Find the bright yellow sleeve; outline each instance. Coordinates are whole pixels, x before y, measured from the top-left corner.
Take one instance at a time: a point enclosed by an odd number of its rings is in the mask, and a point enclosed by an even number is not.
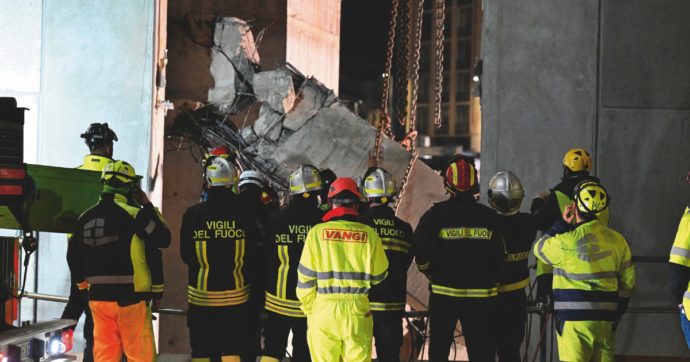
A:
[[[296,290],[296,294],[301,303],[301,309],[306,315],[310,314],[311,308],[317,292],[317,260],[313,260],[318,254],[315,249],[318,245],[318,241],[316,238],[317,233],[314,228],[308,233],[301,256],[298,268],[298,277]]]
[[[631,252],[628,246],[627,242],[624,241],[624,247],[623,258],[619,270],[619,296],[625,298],[629,298],[635,286],[636,282],[635,268],[632,259]]]
[[[545,235],[536,242],[533,249],[534,254],[538,260],[549,266],[556,266],[563,262],[563,253],[560,240],[558,235],[551,237]]]
[[[683,215],[679,224],[675,239],[670,254],[669,262],[688,267],[690,267],[690,208],[686,208],[685,212]]]

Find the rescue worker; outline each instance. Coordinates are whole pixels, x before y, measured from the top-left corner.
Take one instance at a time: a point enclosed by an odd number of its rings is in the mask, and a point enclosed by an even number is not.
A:
[[[584,180],[590,180],[599,181],[596,177],[590,176],[592,165],[592,160],[589,154],[585,149],[579,148],[574,148],[567,151],[562,161],[563,167],[563,172],[561,182],[551,189],[548,193],[533,200],[531,209],[537,229],[543,232],[547,232],[553,225],[561,220],[564,209],[573,202],[573,191],[575,186],[580,182]],[[538,260],[536,273],[537,279],[537,297],[542,300],[550,301],[552,294],[552,269]],[[606,211],[607,215],[603,215],[602,221],[608,223],[608,211]]]
[[[230,161],[231,163],[234,162],[235,156],[226,146],[221,145],[212,148],[205,156],[202,162],[201,161],[203,172],[201,173],[205,172],[206,168],[215,157],[219,157],[224,158]],[[205,201],[207,196],[208,187],[205,182],[202,186],[202,192],[200,198],[200,202]]]
[[[680,313],[680,318],[681,328],[684,334],[689,349],[690,347],[690,322],[686,311],[690,310],[690,206],[688,206],[683,213],[670,254],[669,260],[671,269],[671,289],[674,300],[678,306]],[[687,175],[686,181],[690,184],[690,170]]]
[[[415,257],[419,270],[430,277],[431,284],[430,307],[430,325],[431,331],[429,357],[431,361],[447,361],[457,322],[460,319],[470,361],[490,361],[492,353],[489,326],[489,316],[497,291],[497,285],[505,259],[505,251],[497,224],[497,216],[493,210],[476,202],[475,195],[478,189],[478,180],[475,167],[471,161],[461,156],[456,156],[449,162],[444,174],[444,184],[451,196],[448,200],[434,204],[421,218],[414,236]]]
[[[251,282],[253,291],[249,303],[248,317],[250,321],[243,332],[243,338],[241,358],[244,361],[255,361],[257,356],[261,354],[260,335],[260,315],[264,308],[265,300],[265,272],[267,265],[267,249],[270,242],[270,224],[271,212],[269,208],[271,200],[266,190],[266,183],[261,173],[253,170],[245,170],[240,175],[238,184],[239,194],[239,202],[255,226],[258,232],[256,243],[255,252],[250,262],[258,272],[251,274]]]
[[[534,254],[539,260],[553,267],[554,307],[556,323],[559,357],[561,361],[614,361],[614,338],[616,325],[627,308],[629,299],[635,283],[635,272],[628,243],[622,235],[607,226],[597,218],[608,208],[610,199],[604,187],[593,181],[585,180],[576,185],[574,192],[575,203],[565,208],[564,219],[575,226],[574,230],[551,237],[542,237],[534,246]]]
[[[183,215],[180,238],[180,249],[182,260],[188,267],[188,309],[187,324],[189,329],[192,352],[192,361],[239,361],[243,342],[242,333],[252,322],[248,315],[251,309],[249,303],[253,268],[248,265],[254,251],[256,240],[256,231],[254,223],[246,214],[238,198],[231,190],[238,182],[236,168],[222,157],[214,157],[206,168],[205,181],[209,187],[207,201],[191,206]]]
[[[321,188],[321,180],[317,169],[309,165],[302,165],[289,176],[290,204],[280,211],[272,225],[273,242],[269,245],[268,270],[266,283],[265,306],[267,317],[263,328],[264,346],[261,361],[280,361],[284,358],[290,331],[292,331],[292,347],[291,360],[298,362],[311,361],[307,340],[307,322],[306,317],[300,308],[301,304],[297,298],[295,290],[297,283],[297,269],[307,235],[310,229],[321,221],[324,212],[318,207],[318,195]]]
[[[113,143],[117,141],[117,136],[113,130],[109,128],[107,123],[92,123],[86,131],[80,137],[84,139],[85,144],[88,146],[90,153],[84,157],[83,162],[78,168],[79,169],[101,172],[112,160],[114,148]],[[71,280],[70,289],[69,300],[61,316],[61,319],[68,319],[79,320],[83,312],[85,316],[83,331],[84,338],[86,342],[86,346],[83,352],[83,362],[93,362],[93,321],[91,313],[88,307],[87,290],[87,284],[77,285],[76,280]]]
[[[339,178],[330,185],[328,198],[331,209],[323,218],[324,222],[316,225],[308,233],[298,269],[298,279],[296,293],[307,319],[308,328],[307,337],[312,359],[316,362],[331,362],[340,360],[352,362],[370,361],[373,329],[371,312],[367,295],[371,286],[382,282],[386,277],[388,264],[381,240],[374,229],[357,221],[358,215],[357,208],[361,195],[354,180],[347,178]]]
[[[519,212],[524,196],[524,189],[518,177],[509,171],[501,171],[494,175],[489,182],[487,193],[489,204],[498,214],[498,223],[506,250],[506,263],[499,279],[498,292],[495,308],[491,314],[495,351],[500,361],[504,362],[521,361],[520,354],[520,348],[525,336],[526,310],[527,304],[525,288],[529,283],[528,256],[536,235],[536,231],[531,215]]]
[[[377,360],[383,362],[393,361],[399,362],[403,339],[402,320],[406,303],[407,272],[412,261],[411,253],[413,232],[411,226],[396,216],[391,204],[397,191],[393,176],[382,168],[370,168],[364,176],[363,191],[369,203],[368,211],[361,217],[360,221],[374,229],[381,239],[386,256],[389,262],[388,275],[384,281],[372,287],[369,296],[370,304],[373,315],[373,333],[375,344]]]
[[[147,247],[166,248],[170,243],[170,232],[164,220],[139,187],[139,179],[132,166],[124,161],[114,161],[103,169],[102,176],[104,190],[98,203],[79,217],[74,233],[69,243],[67,258],[73,280],[89,284],[88,299],[94,322],[94,360],[101,362],[119,362],[124,355],[130,361],[154,361],[156,357],[151,320],[151,310],[147,302],[153,291],[151,270],[162,270],[162,265],[148,265]],[[138,207],[131,206],[134,202],[144,206]]]
[[[330,207],[328,201],[328,193],[330,189],[330,186],[337,178],[336,174],[330,169],[326,168],[319,170],[319,174],[322,181],[322,188],[321,192],[319,196],[320,200],[320,204],[319,206],[324,212],[328,211]]]

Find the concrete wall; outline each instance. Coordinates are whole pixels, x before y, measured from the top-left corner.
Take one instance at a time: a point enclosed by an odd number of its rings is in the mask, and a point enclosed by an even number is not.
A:
[[[561,174],[561,159],[568,147],[588,148],[594,157],[595,172],[612,194],[612,227],[621,231],[631,244],[633,255],[659,256],[668,255],[679,218],[690,194],[690,190],[683,178],[688,169],[687,156],[690,150],[690,50],[688,46],[690,2],[679,0],[656,1],[648,0],[523,0],[517,1],[485,0],[484,5],[482,103],[482,170],[486,178],[501,169],[511,169],[520,177],[526,188],[525,210],[536,193],[556,184]],[[618,330],[617,353],[627,355],[690,356],[681,336],[676,314],[627,314]],[[667,265],[637,263],[638,286],[632,300],[632,307],[672,306],[668,285],[669,278]]]
[[[153,1],[129,0],[115,4],[78,0],[46,0],[42,1],[3,2],[0,20],[3,25],[3,36],[0,42],[0,95],[16,97],[20,106],[29,108],[25,130],[25,162],[66,167],[77,167],[88,150],[80,136],[91,122],[107,122],[118,134],[114,157],[130,161],[141,174],[146,175],[148,170],[152,105],[153,67]],[[69,295],[69,273],[65,259],[67,242],[66,235],[41,233],[39,250],[35,256],[38,260],[38,291],[47,294]],[[59,318],[65,305],[50,302],[38,302],[37,317],[38,321]],[[31,321],[33,313],[33,302],[26,300],[22,302],[22,319]],[[33,282],[35,264],[32,263],[27,290],[33,290],[37,286]],[[77,338],[77,350],[81,346]]]

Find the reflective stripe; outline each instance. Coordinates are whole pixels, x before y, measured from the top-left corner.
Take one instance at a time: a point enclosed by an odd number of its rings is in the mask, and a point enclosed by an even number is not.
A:
[[[147,225],[144,230],[150,236],[155,229],[156,225],[154,221],[152,219]]]
[[[268,292],[265,293],[266,298],[267,302],[269,300],[273,303],[282,306],[291,308],[295,308],[299,309],[302,305],[300,301],[296,300],[292,300],[281,298],[278,297]]]
[[[683,298],[686,299],[690,299],[690,291],[686,291],[684,294]]]
[[[383,246],[385,250],[391,250],[398,251],[406,253],[410,250],[412,246],[411,243],[402,240],[389,238],[381,238]]]
[[[614,271],[606,271],[591,273],[569,273],[562,269],[556,268],[553,272],[554,276],[561,276],[573,280],[592,280],[613,278],[617,278],[618,273]]]
[[[245,248],[245,239],[237,239],[235,245],[235,264],[233,274],[235,281],[235,287],[240,288],[244,286],[244,276],[242,270],[244,260]]]
[[[548,235],[545,235],[536,242],[538,243],[537,252],[542,260],[544,262],[549,265],[553,265],[553,262],[550,261],[543,252],[542,250],[546,241],[549,237]]]
[[[164,285],[152,285],[151,290],[153,292],[158,293],[162,293],[164,290]]]
[[[623,271],[627,269],[632,266],[633,266],[632,260],[628,260],[621,263],[620,270],[621,271]]]
[[[432,262],[426,262],[428,263],[421,264],[417,264],[417,266],[420,271],[424,271],[428,269],[430,267],[431,263]]]
[[[471,239],[483,239],[487,240],[491,239],[493,232],[486,228],[474,228],[460,227],[458,228],[442,228],[439,232],[438,237],[441,239],[448,240]]]
[[[370,309],[373,311],[400,311],[405,309],[405,302],[401,302],[397,303],[393,302],[389,303],[379,302],[370,302]]]
[[[221,298],[236,297],[244,295],[250,293],[250,287],[245,287],[241,289],[230,290],[222,291],[206,291],[198,289],[188,285],[188,294],[203,298]]]
[[[116,275],[114,276],[94,276],[86,278],[86,280],[90,285],[105,284],[129,284],[133,283],[133,275]]]
[[[330,271],[325,272],[316,272],[317,279],[322,280],[334,279],[339,280],[348,280],[371,281],[379,281],[384,280],[386,276],[385,272],[381,274],[377,275],[372,275],[368,273],[358,272],[348,272]]]
[[[286,296],[287,282],[289,267],[289,260],[288,245],[279,245],[277,248],[278,258],[279,256],[280,265],[278,269],[278,274],[276,280],[276,295],[281,298],[283,298]]]
[[[367,294],[370,288],[364,287],[343,287],[331,286],[329,287],[317,288],[317,292],[320,294]]]
[[[497,290],[499,293],[504,292],[509,292],[518,290],[523,289],[529,284],[529,278],[526,278],[526,279],[513,283],[502,285],[498,285]]]
[[[573,301],[556,301],[554,304],[554,309],[557,310],[614,310],[614,311],[618,309],[618,303],[612,302],[593,302],[581,301],[577,302]]]
[[[297,282],[297,288],[304,289],[310,289],[316,287],[317,283],[318,282],[314,279],[306,282],[301,282],[299,279]]]
[[[620,289],[618,293],[618,296],[622,298],[629,298],[631,296],[632,292],[633,291],[628,290],[624,290]]]
[[[690,258],[690,250],[675,246],[673,246],[671,250],[671,255],[674,255],[686,258]]]
[[[282,315],[289,316],[287,317],[303,318],[307,316],[303,313],[301,309],[296,309],[283,307],[272,303],[268,300],[266,300],[265,307],[266,310]]]
[[[315,277],[317,276],[317,272],[306,267],[302,264],[300,263],[298,267],[298,272],[308,277]]]
[[[95,238],[90,238],[84,237],[83,240],[84,244],[96,247],[104,245],[110,243],[115,242],[119,240],[119,237],[116,235],[112,235],[108,236],[104,236]]]
[[[197,260],[199,264],[199,269],[197,277],[197,288],[200,290],[206,290],[209,271],[209,264],[207,259],[206,248],[206,241],[195,241],[195,247],[197,256]]]
[[[432,293],[437,294],[455,297],[491,297],[497,295],[497,288],[483,289],[461,289],[448,287],[432,284]]]

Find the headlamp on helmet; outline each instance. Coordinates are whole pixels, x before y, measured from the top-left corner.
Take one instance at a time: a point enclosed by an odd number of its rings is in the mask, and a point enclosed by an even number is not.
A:
[[[96,150],[113,143],[115,141],[119,141],[114,131],[108,127],[108,123],[92,123],[89,127],[85,133],[81,134],[80,138],[84,138],[86,144],[91,151]]]
[[[488,191],[489,204],[500,214],[505,215],[513,215],[518,212],[524,197],[524,190],[522,184],[515,174],[510,171],[500,171],[493,176],[489,182]]]

